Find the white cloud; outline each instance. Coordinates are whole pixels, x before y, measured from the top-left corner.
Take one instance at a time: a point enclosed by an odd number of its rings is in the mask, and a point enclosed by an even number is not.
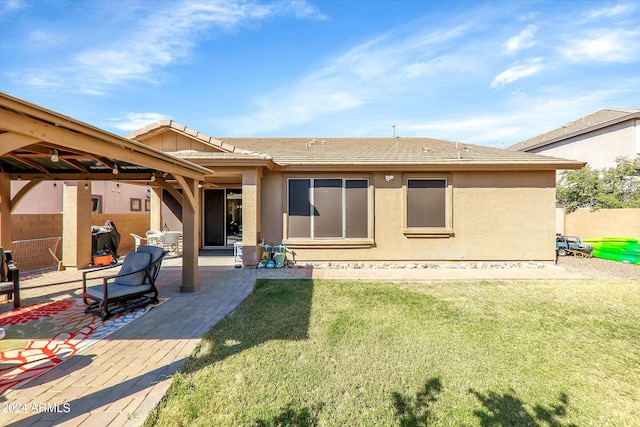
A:
[[[62,35],[37,29],[27,34],[26,40],[25,44],[31,47],[38,49],[49,48],[60,44],[66,41],[68,38]]]
[[[94,48],[78,52],[64,61],[69,65],[55,67],[55,72],[50,68],[25,70],[24,83],[38,86],[38,82],[64,81],[66,86],[84,93],[103,93],[108,86],[119,84],[138,79],[152,81],[155,69],[172,64],[189,56],[191,49],[199,38],[207,36],[214,29],[229,31],[251,22],[262,20],[275,16],[289,15],[317,19],[324,19],[317,9],[303,1],[282,2],[278,1],[266,4],[234,0],[215,1],[201,0],[176,3],[147,3],[155,10],[146,18],[142,18],[137,24],[117,33],[123,36]],[[158,4],[168,4],[167,8],[156,8]],[[53,74],[58,75],[52,79],[47,79]]]
[[[467,30],[467,26],[458,26],[448,30],[436,29],[416,31],[416,27],[404,28],[396,32],[390,32],[363,43],[334,58],[324,67],[302,78],[286,87],[255,99],[255,111],[244,117],[216,120],[218,127],[234,132],[241,128],[245,134],[263,133],[301,124],[323,115],[349,111],[370,102],[378,102],[385,97],[405,91],[415,92],[415,86],[422,78],[444,70],[454,73],[468,72],[468,68],[463,64],[472,62],[457,58],[452,54],[433,56],[444,50],[448,43],[463,36]]]
[[[22,11],[30,8],[30,6],[26,0],[0,0],[0,22],[11,20]]]
[[[517,35],[509,39],[506,44],[506,48],[508,53],[514,53],[524,49],[528,49],[532,47],[536,44],[535,35],[537,31],[537,27],[533,24],[529,25]]]
[[[5,12],[10,12],[27,8],[27,4],[25,0],[3,0],[2,3],[2,7],[0,7],[0,11]]]
[[[256,100],[257,111],[248,116],[232,119],[223,119],[219,124],[219,128],[227,128],[231,131],[237,133],[240,128],[244,134],[261,133],[278,130],[283,127],[295,125],[307,122],[316,116],[350,110],[364,104],[367,99],[367,94],[359,88],[346,88],[339,81],[332,79],[323,79],[316,76],[311,76],[296,84],[294,88],[273,93]]]
[[[584,37],[571,39],[566,45],[559,49],[569,60],[580,62],[596,61],[597,62],[619,62],[623,63],[635,61],[640,57],[640,30],[608,30],[608,29],[592,33]]]
[[[419,134],[427,134],[433,137],[447,139],[451,138],[452,133],[452,129],[455,129],[458,135],[464,135],[464,139],[456,138],[455,139],[467,142],[490,141],[495,141],[500,135],[500,138],[512,137],[518,134],[522,129],[514,118],[505,116],[488,116],[479,116],[457,119],[448,119],[425,123],[417,123],[402,125],[402,129],[406,129],[407,133],[418,135]]]
[[[535,136],[558,128],[563,124],[599,110],[621,95],[637,89],[638,78],[619,82],[619,87],[602,90],[592,90],[575,92],[575,88],[550,88],[536,97],[523,95],[520,99],[512,101],[506,109],[487,114],[459,115],[453,118],[447,118],[431,121],[398,124],[405,136],[423,136],[500,147],[506,147]]]
[[[321,20],[328,19],[325,15],[321,13],[319,9],[303,0],[291,0],[287,2],[282,1],[273,4],[274,8],[279,6],[286,9],[287,13],[292,12],[296,17],[301,18],[309,18]]]
[[[587,16],[583,22],[587,22],[603,18],[607,18],[617,16],[628,13],[634,13],[635,5],[628,3],[621,3],[614,6],[600,9],[593,11],[588,13]]]
[[[41,88],[49,88],[58,87],[64,84],[63,80],[61,79],[55,74],[46,70],[42,70],[41,72],[27,72],[23,73],[15,78],[19,78],[25,85]]]
[[[138,130],[143,128],[150,124],[164,120],[168,120],[171,118],[166,115],[158,113],[149,112],[147,113],[128,113],[125,118],[115,118],[110,120],[111,124],[113,128],[127,132]]]
[[[490,85],[491,88],[498,88],[511,83],[517,80],[534,74],[538,72],[542,69],[542,58],[538,57],[529,60],[524,63],[514,64],[498,75],[494,79]]]

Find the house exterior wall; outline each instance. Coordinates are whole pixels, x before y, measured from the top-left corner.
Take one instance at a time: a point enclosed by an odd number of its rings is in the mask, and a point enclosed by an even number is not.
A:
[[[219,158],[204,157],[196,163],[214,170],[214,174],[206,177],[202,188],[242,188],[243,220],[243,238],[245,265],[254,265],[260,254],[259,241],[276,246],[285,241],[297,262],[404,262],[538,261],[553,262],[555,258],[556,215],[555,210],[555,170],[541,171],[461,171],[441,173],[400,172],[383,170],[358,172],[328,164],[312,165],[313,172],[301,172],[299,167],[277,166],[273,169],[221,163]],[[330,212],[329,217],[336,218],[333,206],[343,209],[343,229],[347,230],[347,181],[368,180],[368,212],[369,234],[367,238],[349,239],[296,239],[288,237],[288,183],[289,179],[342,179],[343,205],[338,202],[336,190],[328,180],[318,184],[318,200],[324,207],[308,206]],[[446,227],[434,230],[408,226],[408,178],[419,188],[432,188],[420,181],[445,182]],[[203,143],[195,130],[171,128],[137,138],[148,146],[170,153],[181,150],[192,150],[196,152],[217,152],[219,148]],[[303,207],[296,220],[304,235],[305,200],[300,197],[295,206]],[[320,234],[325,233],[327,221],[314,216]],[[413,194],[432,194],[425,190],[411,190]],[[329,221],[331,233],[338,230]],[[421,212],[420,208],[412,208],[414,213]]]
[[[345,178],[368,177],[370,181],[373,211],[370,215],[372,222],[373,242],[352,247],[335,244],[326,246],[296,245],[295,240],[290,239],[287,246],[296,253],[296,262],[360,262],[493,261],[535,261],[552,262],[555,256],[554,237],[556,228],[555,205],[555,171],[532,172],[455,172],[446,174],[452,185],[451,211],[453,235],[448,237],[423,235],[417,238],[403,234],[404,191],[403,187],[407,177],[418,174],[394,173],[392,181],[386,181],[384,172],[365,174],[341,173],[285,174],[277,172],[265,172],[262,184],[262,235],[268,244],[279,244],[283,239],[286,224],[287,192],[286,181],[288,177],[341,177]]]
[[[119,214],[132,212],[131,207],[131,198],[141,199],[141,212],[144,212],[147,195],[146,186],[135,185],[122,183],[118,186],[116,181],[95,181],[89,183],[92,196],[100,196],[102,203],[102,213],[115,213]],[[58,214],[62,212],[63,206],[63,182],[57,182],[55,187],[53,181],[46,181],[35,186],[20,202],[12,212],[16,214]],[[11,186],[12,198],[28,181],[12,181]]]
[[[587,162],[590,167],[597,169],[615,166],[615,159],[620,156],[633,158],[640,153],[640,120],[631,120],[619,124],[581,135],[551,145],[525,151],[533,153]]]
[[[168,131],[151,137],[141,142],[152,147],[169,153],[182,150],[193,150],[201,152],[217,152],[221,151],[217,148],[206,145],[201,142],[178,133],[172,131]]]

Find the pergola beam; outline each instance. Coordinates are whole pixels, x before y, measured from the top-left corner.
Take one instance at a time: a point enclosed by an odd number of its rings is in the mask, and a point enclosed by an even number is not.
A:
[[[9,153],[5,155],[5,156],[13,159],[26,165],[38,170],[45,174],[48,172],[46,168],[32,161],[27,158],[21,158],[11,153]]]
[[[181,204],[182,204],[182,194],[179,193],[175,187],[165,181],[163,178],[157,177],[156,180],[156,184],[160,187],[166,190]]]
[[[122,182],[131,181],[140,181],[149,182],[149,174],[145,172],[143,173],[120,173],[116,175],[109,173],[86,173],[76,172],[44,173],[32,172],[34,173],[16,173],[8,174],[11,178],[11,180],[29,180],[37,178],[42,178],[46,177],[51,180],[79,180],[102,181],[118,181]]]
[[[87,168],[80,162],[74,159],[69,158],[65,157],[61,157],[62,160],[67,163],[87,174],[91,171]]]
[[[24,147],[30,145],[40,142],[42,140],[27,135],[10,132],[6,132],[1,134],[0,135],[0,156],[4,155],[13,151]]]
[[[44,178],[34,178],[26,185],[19,190],[10,201],[10,209],[11,213],[20,202],[28,193],[30,191],[36,186],[44,180]]]
[[[197,210],[197,201],[196,203],[195,195],[190,188],[183,176],[175,176],[176,179],[183,190],[182,199],[186,200],[192,210]]]
[[[91,146],[91,151],[97,157],[107,157],[157,170],[166,171],[174,175],[181,175],[194,179],[200,179],[207,169],[195,166],[192,171],[185,167],[159,158],[161,154],[150,148],[146,149],[140,144],[133,143],[129,144],[126,139],[121,140],[114,137],[115,141],[107,141],[103,139],[74,131],[19,114],[14,113],[4,109],[0,109],[0,122],[3,129],[22,135],[30,135],[43,141],[74,149],[86,151]]]

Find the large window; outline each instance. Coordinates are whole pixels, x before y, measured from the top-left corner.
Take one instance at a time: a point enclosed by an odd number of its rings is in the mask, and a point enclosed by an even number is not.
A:
[[[450,230],[450,209],[448,183],[446,178],[409,178],[406,182],[406,209],[405,228],[410,232],[420,231],[421,230],[427,233],[432,232],[440,232]]]
[[[288,238],[313,239],[367,239],[369,232],[369,203],[368,190],[369,184],[367,179],[318,178],[314,179],[292,179],[288,179]]]

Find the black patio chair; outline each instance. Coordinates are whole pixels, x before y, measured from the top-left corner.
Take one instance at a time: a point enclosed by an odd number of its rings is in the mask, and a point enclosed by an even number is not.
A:
[[[7,295],[7,302],[13,298],[13,302],[14,308],[20,308],[20,293],[19,270],[14,264],[11,251],[6,251],[0,246],[0,295]]]
[[[87,306],[84,313],[90,313],[100,317],[105,320],[113,315],[158,302],[158,291],[155,284],[163,258],[168,253],[159,247],[146,245],[139,245],[136,252],[131,252],[126,256],[118,274],[101,277],[89,278],[91,274],[115,267],[112,266],[85,271],[82,276],[83,288],[83,301]],[[89,286],[89,281],[100,279],[101,284]]]

